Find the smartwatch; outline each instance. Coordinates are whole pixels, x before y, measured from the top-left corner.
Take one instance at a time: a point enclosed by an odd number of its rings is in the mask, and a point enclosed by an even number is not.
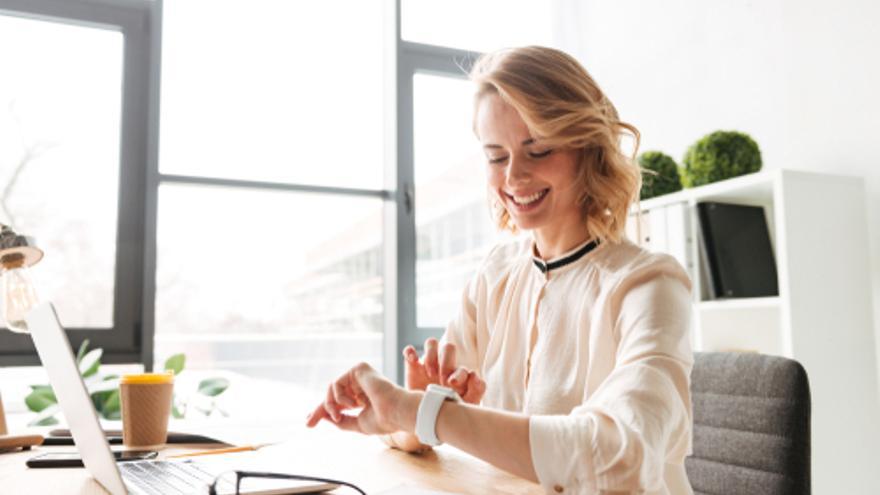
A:
[[[436,446],[441,444],[436,435],[436,424],[438,413],[444,401],[451,400],[457,402],[461,400],[459,396],[453,389],[434,384],[429,384],[425,391],[418,408],[416,423],[415,433],[421,443],[432,446]]]

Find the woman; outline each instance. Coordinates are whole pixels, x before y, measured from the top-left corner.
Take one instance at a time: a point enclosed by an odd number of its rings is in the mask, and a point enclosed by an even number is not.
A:
[[[308,418],[309,427],[324,418],[341,428],[369,434],[389,434],[390,443],[410,451],[441,440],[514,474],[541,483],[548,492],[593,493],[613,491],[671,494],[692,493],[682,464],[690,449],[691,423],[689,384],[692,356],[689,342],[690,282],[684,270],[669,256],[649,253],[622,238],[626,217],[640,185],[639,170],[619,147],[626,132],[638,142],[637,129],[619,120],[615,109],[578,61],[560,51],[541,47],[525,47],[490,54],[479,59],[470,75],[477,85],[474,129],[483,146],[493,213],[502,228],[530,231],[530,238],[494,248],[464,291],[460,315],[449,324],[441,344],[429,339],[422,361],[411,346],[404,350],[409,390],[399,388],[364,363],[354,367],[329,387],[326,399]],[[441,400],[452,392],[432,386],[422,393],[428,383],[450,386],[466,403]],[[359,414],[343,414],[343,410],[361,407]]]

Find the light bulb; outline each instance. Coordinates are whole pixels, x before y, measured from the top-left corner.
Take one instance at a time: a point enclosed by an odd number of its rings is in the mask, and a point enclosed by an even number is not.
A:
[[[25,318],[29,311],[39,302],[27,268],[24,264],[12,264],[4,263],[2,267],[3,301],[3,315],[9,329],[16,332],[27,333],[28,329]]]

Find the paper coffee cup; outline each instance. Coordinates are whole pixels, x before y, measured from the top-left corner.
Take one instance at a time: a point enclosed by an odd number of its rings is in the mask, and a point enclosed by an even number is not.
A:
[[[123,444],[127,447],[150,448],[158,448],[166,443],[168,423],[172,405],[173,391],[173,373],[146,373],[140,374],[123,375],[120,381],[120,393],[123,439]]]
[[[8,433],[3,404],[1,396],[0,398],[0,436],[6,435]]]

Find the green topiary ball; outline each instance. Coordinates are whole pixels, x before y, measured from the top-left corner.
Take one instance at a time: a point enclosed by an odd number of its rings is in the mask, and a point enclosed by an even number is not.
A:
[[[677,165],[671,157],[659,151],[648,151],[641,154],[638,158],[638,163],[642,169],[642,186],[640,192],[640,199],[645,200],[654,197],[674,192],[682,189],[682,185],[680,179]]]
[[[681,171],[682,181],[685,187],[694,187],[742,175],[759,171],[762,165],[761,153],[756,142],[747,134],[735,131],[716,131],[703,137],[690,147],[684,157]]]

